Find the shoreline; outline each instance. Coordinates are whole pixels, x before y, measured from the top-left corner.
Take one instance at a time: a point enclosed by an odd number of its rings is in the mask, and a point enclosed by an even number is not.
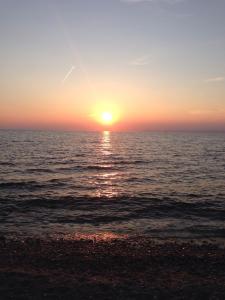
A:
[[[1,299],[225,299],[225,253],[224,249],[214,244],[204,242],[200,245],[193,242],[181,242],[175,239],[158,244],[154,239],[144,237],[96,239],[85,238],[77,239],[42,239],[30,238],[14,240],[0,237],[0,291]]]

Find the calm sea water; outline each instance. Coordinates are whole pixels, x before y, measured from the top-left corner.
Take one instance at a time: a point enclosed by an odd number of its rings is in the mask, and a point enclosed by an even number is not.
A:
[[[189,237],[194,238],[225,237],[225,134],[220,133],[112,133],[108,132],[96,133],[23,131],[11,131],[1,130],[0,135],[0,233],[7,235],[32,235],[90,233],[110,232],[114,233],[147,235],[157,237]]]

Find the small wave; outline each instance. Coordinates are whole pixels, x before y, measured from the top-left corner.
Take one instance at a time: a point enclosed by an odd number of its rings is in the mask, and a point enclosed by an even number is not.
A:
[[[15,164],[11,162],[0,162],[0,166],[15,166]]]
[[[116,170],[114,169],[116,168],[111,165],[89,165],[91,166],[82,167],[83,169],[90,170]]]
[[[146,178],[143,180],[142,178],[135,176],[131,176],[125,179],[125,181],[129,183],[129,182],[134,183],[141,183],[146,184],[146,182],[151,183],[155,182],[157,180],[153,178]]]
[[[141,232],[152,235],[157,235],[172,234],[176,235],[183,234],[196,235],[201,234],[205,236],[211,234],[215,231],[220,237],[224,231],[224,217],[225,209],[223,200],[215,202],[216,204],[210,199],[206,201],[197,201],[195,197],[193,202],[187,202],[179,200],[175,200],[172,196],[161,197],[152,195],[148,197],[136,196],[132,197],[127,195],[111,197],[110,199],[106,197],[94,197],[90,196],[80,197],[72,195],[70,196],[56,196],[53,191],[52,195],[38,196],[34,194],[26,194],[15,197],[13,193],[3,201],[0,200],[0,222],[7,225],[10,222],[15,225],[22,222],[26,224],[26,228],[34,226],[41,231],[42,226],[47,226],[49,228],[64,228],[67,233],[69,229],[91,228],[95,230],[100,227],[103,228],[130,231],[140,230]],[[57,186],[61,181],[56,178],[47,182],[48,185]],[[206,224],[208,228],[200,228],[200,224]]]
[[[198,235],[206,237],[214,237],[212,238],[220,237],[224,237],[225,235],[225,228],[218,228],[211,226],[200,225],[196,226],[193,225],[186,228],[186,231],[190,232],[193,235]]]
[[[75,165],[77,166],[60,167],[55,170],[58,171],[64,171],[68,172],[83,171],[101,171],[101,170],[103,171],[118,170],[118,167],[117,167],[110,165],[91,165],[87,166]]]
[[[74,163],[74,160],[72,159],[68,159],[70,160],[64,160],[59,163],[62,165],[69,165]]]
[[[34,143],[34,141],[32,140],[26,139],[28,140],[23,140],[23,143]]]
[[[47,181],[43,182],[38,182],[33,180],[29,181],[19,181],[1,182],[0,184],[0,188],[5,189],[11,190],[12,189],[25,189],[33,191],[34,189],[51,188],[57,187],[61,187],[65,186],[70,179],[63,179],[59,178],[61,179],[51,179]]]
[[[83,153],[78,154],[80,153],[76,154],[75,153],[75,157],[85,157],[85,154]]]
[[[27,181],[15,182],[17,181],[13,182],[14,181],[10,182],[4,182],[0,183],[0,187],[3,188],[9,189],[8,188],[12,189],[25,188],[31,186],[32,186],[37,183],[34,181]]]
[[[145,164],[149,162],[145,160],[117,160],[119,161],[114,161],[111,163],[118,165],[130,165]]]
[[[165,218],[186,219],[186,220],[202,218],[210,220],[217,220],[222,221],[224,217],[225,209],[223,205],[212,206],[212,203],[208,202],[202,203],[198,203],[178,202],[171,198],[163,198],[149,197],[145,198],[141,197],[130,197],[126,196],[110,198],[110,202],[107,197],[84,197],[68,196],[60,197],[51,196],[43,198],[39,197],[25,200],[26,199],[16,201],[17,208],[22,207],[27,209],[40,208],[63,209],[67,209],[70,211],[85,211],[85,213],[94,211],[99,212],[104,211],[104,215],[110,213],[116,221],[118,216],[125,218],[128,220],[137,219],[161,219]],[[58,184],[58,180],[51,180],[52,185]]]
[[[25,171],[29,173],[31,172],[34,173],[55,173],[55,171],[51,169],[39,168],[30,168]]]
[[[62,165],[66,165],[65,166],[59,167],[55,170],[58,171],[76,171],[95,170],[117,170],[121,168],[125,168],[123,167],[127,165],[146,164],[148,162],[140,160],[132,161],[125,160],[119,161],[105,161],[101,163],[103,164],[89,165],[75,165],[73,160],[70,161],[66,161],[61,163]]]

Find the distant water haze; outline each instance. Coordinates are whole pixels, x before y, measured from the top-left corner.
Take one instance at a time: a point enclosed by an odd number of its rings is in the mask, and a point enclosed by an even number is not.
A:
[[[224,133],[142,132],[137,133],[95,132],[68,132],[26,131],[0,130],[0,233],[14,236],[23,235],[34,235],[41,236],[57,234],[61,235],[74,234],[96,234],[100,233],[134,235],[138,234],[159,237],[172,237],[207,238],[224,236],[225,230],[224,220],[225,206],[225,137]]]

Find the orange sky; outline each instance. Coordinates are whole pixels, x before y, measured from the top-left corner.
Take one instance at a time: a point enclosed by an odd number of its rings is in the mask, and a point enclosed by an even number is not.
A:
[[[85,130],[100,130],[104,129],[119,130],[225,129],[225,74],[224,65],[225,41],[223,29],[225,17],[223,3],[215,5],[209,0],[204,1],[204,11],[201,4],[188,1],[155,1],[154,5],[149,1],[134,1],[116,0],[87,2],[78,0],[67,4],[59,0],[40,2],[19,3],[16,1],[0,3],[0,31],[1,35],[0,74],[0,128],[35,128]],[[112,126],[103,125],[99,116],[104,111],[113,114]]]

